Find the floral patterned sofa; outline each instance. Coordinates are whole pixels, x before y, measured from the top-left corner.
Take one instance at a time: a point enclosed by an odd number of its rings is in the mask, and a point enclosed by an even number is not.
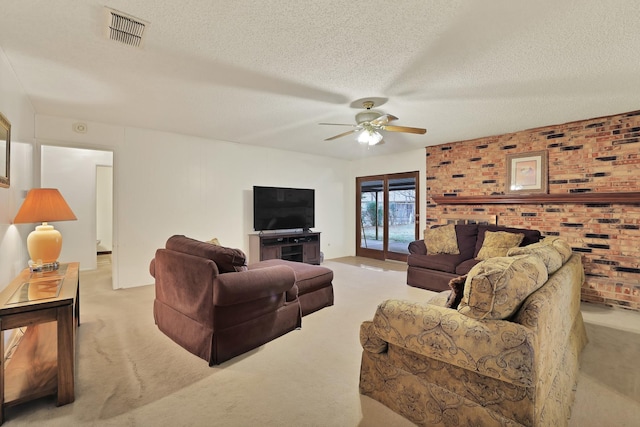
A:
[[[585,277],[580,256],[572,253],[568,244],[561,239],[548,237],[542,241],[528,246],[510,249],[506,257],[489,258],[474,266],[462,283],[465,288],[440,293],[427,302],[388,300],[379,305],[372,321],[366,321],[361,325],[360,338],[363,349],[360,379],[360,392],[377,400],[418,425],[425,426],[567,426],[575,393],[581,349],[586,345],[587,339],[580,309],[580,289]],[[462,291],[461,299],[456,309],[455,294]]]

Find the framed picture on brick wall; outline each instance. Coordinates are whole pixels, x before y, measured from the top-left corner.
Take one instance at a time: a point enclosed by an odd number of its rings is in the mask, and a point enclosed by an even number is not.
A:
[[[526,153],[510,154],[507,155],[507,168],[506,193],[514,194],[543,193],[547,193],[548,189],[548,155],[546,150]]]

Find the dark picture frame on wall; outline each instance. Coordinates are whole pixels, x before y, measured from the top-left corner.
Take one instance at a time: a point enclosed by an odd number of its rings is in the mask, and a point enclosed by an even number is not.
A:
[[[10,163],[11,129],[11,125],[8,119],[0,112],[0,187],[9,188],[10,184]]]
[[[507,166],[506,189],[507,194],[548,193],[548,155],[547,151],[536,151],[526,153],[508,154],[506,160]]]

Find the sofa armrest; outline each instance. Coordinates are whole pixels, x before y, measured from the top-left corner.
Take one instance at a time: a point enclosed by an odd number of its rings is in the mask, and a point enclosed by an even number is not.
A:
[[[277,265],[248,271],[229,273],[218,275],[214,283],[213,300],[214,305],[219,306],[229,306],[272,296],[283,294],[292,290],[295,283],[295,274],[292,268],[281,265]]]
[[[419,304],[407,301],[395,300],[387,300],[379,305],[373,320],[375,332],[379,338],[386,342],[425,356],[510,383],[527,387],[535,386],[537,377],[535,359],[535,333],[525,326],[506,320],[476,320],[461,314],[454,309],[428,304]]]
[[[424,240],[417,240],[409,243],[408,248],[408,250],[410,254],[419,255],[426,255],[427,253],[427,249]]]
[[[150,262],[149,269],[150,275],[155,278],[155,258],[153,258]]]
[[[212,285],[218,273],[217,267],[213,261],[198,257],[165,249],[158,249],[152,262],[153,272],[155,279],[155,299],[159,302],[170,307],[177,312],[202,324],[211,324],[213,317],[212,302]]]
[[[388,348],[388,343],[379,337],[376,332],[374,326],[373,321],[365,321],[361,324],[360,331],[360,342],[363,349],[367,352],[377,354],[386,352]]]

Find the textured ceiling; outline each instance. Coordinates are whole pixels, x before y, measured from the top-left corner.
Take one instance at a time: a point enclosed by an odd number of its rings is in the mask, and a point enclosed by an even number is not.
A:
[[[337,1],[263,0],[147,0],[129,1],[55,0],[0,0],[0,45],[38,114],[168,131],[220,140],[351,159],[410,150],[432,145],[640,109],[640,3],[636,0],[570,0],[556,1],[494,0]],[[317,125],[321,122],[353,123],[358,109],[351,107],[352,101],[368,97],[389,99],[380,109],[398,117],[397,125],[428,128],[427,135],[385,133],[385,144],[370,148],[360,147],[351,136],[327,142],[323,140],[349,128]],[[149,22],[144,48],[129,47],[105,38],[105,5]]]

